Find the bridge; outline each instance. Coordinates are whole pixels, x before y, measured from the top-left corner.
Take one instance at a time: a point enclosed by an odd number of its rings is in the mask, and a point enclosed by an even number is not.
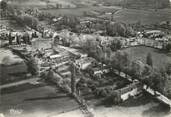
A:
[[[169,99],[165,96],[159,92],[154,90],[146,85],[144,83],[143,89],[147,92],[154,96],[156,97],[154,98],[156,98],[160,101],[166,104],[171,108],[171,100]]]

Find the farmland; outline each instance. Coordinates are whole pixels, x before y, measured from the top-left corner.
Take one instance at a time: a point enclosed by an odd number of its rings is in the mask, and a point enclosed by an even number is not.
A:
[[[121,8],[117,7],[104,7],[106,6],[102,7],[94,6],[91,6],[87,7],[78,8],[62,9],[53,9],[41,10],[48,13],[50,13],[55,16],[63,15],[76,16],[83,16],[85,12],[96,15],[99,15],[106,12],[115,12],[119,9]]]
[[[14,29],[16,31],[23,31],[25,28],[23,26],[19,25],[18,24],[15,20],[2,19],[1,21],[0,19],[0,24],[2,24],[6,26],[8,28]]]
[[[113,115],[122,117],[170,117],[170,115],[166,113],[168,112],[164,112],[163,113],[164,109],[161,109],[158,104],[157,104],[153,102],[149,102],[151,103],[144,104],[137,106],[128,107],[120,106],[105,107],[103,106],[97,107],[95,110],[96,116],[101,117],[113,117]],[[138,103],[136,102],[135,102],[133,103]]]
[[[0,65],[1,65],[0,69],[1,73],[0,71],[1,84],[6,83],[11,81],[9,80],[7,80],[11,78],[13,79],[12,81],[14,81],[24,79],[24,77],[17,77],[17,76],[15,77],[10,75],[10,74],[19,73],[26,73],[27,71],[27,67],[23,60],[18,56],[13,54],[10,50],[4,49],[1,48],[0,51],[1,56],[0,59]],[[2,65],[3,64],[5,65]]]
[[[71,6],[69,9],[68,7],[64,8],[58,8],[60,9],[52,8],[47,8],[47,3],[44,1],[38,0],[31,0],[26,1],[17,0],[19,1],[11,2],[11,4],[16,5],[19,7],[25,7],[23,8],[30,7],[34,7],[39,8],[43,11],[51,14],[55,16],[63,15],[72,16],[83,16],[85,12],[93,16],[97,16],[101,18],[107,18],[107,19],[111,18],[111,15],[107,14],[104,14],[110,12],[115,13],[113,16],[114,21],[123,22],[129,24],[131,24],[139,22],[144,25],[148,25],[158,23],[158,24],[162,22],[163,21],[171,21],[171,8],[157,9],[158,10],[152,9],[137,9],[123,8],[116,6],[99,6],[85,5],[88,3],[94,3],[94,1],[90,2],[92,1],[87,0],[83,1],[77,0],[78,1],[72,0],[50,0],[49,5],[56,7],[55,4],[62,4],[65,6],[69,5]],[[77,6],[73,7],[72,6],[76,5]]]
[[[76,102],[65,94],[51,85],[47,85],[42,82],[36,85],[28,84],[24,84],[13,88],[13,93],[7,93],[12,89],[8,89],[4,92],[6,92],[6,94],[1,95],[0,110],[2,113],[3,111],[6,116],[7,117],[41,117],[46,117],[49,115],[56,115],[66,111],[70,111],[74,110],[78,108],[77,102]],[[15,88],[15,92],[14,90]]]
[[[47,6],[51,6],[55,7],[57,3],[58,4],[61,4],[63,6],[71,6],[69,7],[73,8],[77,7],[81,5],[82,6],[92,5],[93,4],[97,2],[95,1],[87,0],[81,1],[83,0],[12,0],[14,1],[10,1],[9,3],[15,6],[23,8],[26,7],[30,8],[30,7],[34,8],[32,7],[43,8],[47,8]]]
[[[170,30],[171,22],[171,8],[157,9],[153,9],[153,7],[147,9],[143,8],[131,9],[131,7],[121,6],[111,6],[113,3],[107,5],[103,0],[15,0],[8,0],[9,5],[3,1],[1,4],[1,13],[3,16],[0,21],[2,29],[2,42],[5,43],[0,50],[1,55],[0,60],[2,73],[0,75],[1,80],[0,101],[0,117],[1,113],[8,117],[53,117],[80,116],[84,115],[87,117],[110,117],[114,116],[129,117],[171,117],[168,115],[169,105],[171,108],[170,65],[165,69],[161,69],[171,63],[171,58],[170,32],[165,30],[162,34],[163,29]],[[148,31],[155,33],[148,36]],[[144,38],[149,40],[149,42],[143,42]],[[151,45],[160,48],[147,47]],[[20,55],[20,56],[15,55],[12,50]],[[22,26],[18,26],[21,21]],[[155,37],[155,42],[151,41]],[[123,0],[114,0],[118,2]],[[145,65],[146,63],[150,66]]]
[[[130,58],[132,59],[130,60],[138,60],[136,59],[143,61],[145,64],[146,60],[146,57],[148,53],[151,53],[152,55],[153,63],[154,67],[159,68],[161,68],[165,66],[166,64],[171,63],[171,54],[169,53],[163,53],[162,51],[148,47],[141,46],[139,47],[133,47],[122,50],[128,53]]]
[[[119,21],[124,22],[128,24],[136,23],[136,22],[140,21],[142,24],[147,25],[151,24],[160,23],[163,21],[171,21],[171,9],[167,8],[168,9],[159,9],[156,11],[153,9],[142,10],[132,9],[123,9],[119,11],[116,14],[115,12],[114,19],[115,21]]]
[[[28,6],[28,8],[32,7],[33,9],[33,7],[44,8],[46,5],[46,3],[40,0],[17,0],[13,1],[10,1],[9,4],[11,4],[11,5],[23,8],[27,8]]]
[[[111,15],[104,13],[114,13],[113,18],[113,20],[119,22],[123,22],[127,24],[133,24],[139,22],[143,25],[159,24],[164,21],[171,21],[171,9],[169,8],[163,9],[159,9],[156,11],[153,9],[144,10],[130,9],[123,9],[119,7],[114,6],[110,7],[100,6],[102,7],[94,6],[91,6],[87,7],[78,8],[62,9],[51,9],[41,10],[48,13],[50,13],[55,16],[63,15],[72,16],[83,16],[85,12],[93,16],[100,17],[98,18],[110,19],[111,17]]]

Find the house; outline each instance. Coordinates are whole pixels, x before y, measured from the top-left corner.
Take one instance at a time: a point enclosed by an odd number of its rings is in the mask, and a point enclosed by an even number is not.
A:
[[[158,37],[162,38],[164,36],[164,32],[163,32],[159,30],[147,30],[149,31],[145,31],[144,35],[149,38],[154,38]]]
[[[156,41],[167,42],[169,41],[169,39],[165,37],[161,38],[155,38]]]
[[[34,39],[33,39],[31,43],[33,44],[31,44],[32,46],[33,51],[34,50],[39,49],[47,49],[52,48],[52,42],[51,41],[53,40],[49,39],[38,38]]]
[[[84,58],[77,59],[75,62],[78,68],[80,68],[82,70],[86,70],[88,67],[93,65],[96,64],[96,60],[94,58],[88,57],[82,57]]]
[[[130,38],[129,41],[130,46],[134,46],[138,45],[138,40],[137,42],[136,38]]]
[[[143,39],[141,38],[137,38],[137,41],[139,45],[143,45]]]
[[[61,58],[63,56],[59,54],[54,54],[56,55],[52,55],[51,54],[50,59],[54,59]]]
[[[144,37],[143,41],[144,39],[144,45],[152,47],[154,46],[154,40],[150,39],[145,39]]]
[[[111,72],[110,71],[110,69],[92,69],[94,70],[93,75],[93,76],[97,78],[101,78],[103,74]]]
[[[154,46],[155,48],[162,49],[163,47],[163,42],[159,41],[154,41]]]
[[[137,81],[133,82],[133,83],[128,85],[128,86],[125,87],[114,91],[115,94],[117,94],[117,96],[113,98],[119,98],[116,100],[120,100],[124,101],[128,99],[132,96],[135,96],[141,93],[142,92],[142,88],[143,88],[141,84]]]

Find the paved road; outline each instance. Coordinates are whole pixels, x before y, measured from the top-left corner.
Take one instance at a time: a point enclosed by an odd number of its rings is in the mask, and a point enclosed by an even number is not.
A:
[[[7,88],[15,86],[24,84],[28,83],[32,84],[36,84],[39,79],[40,81],[40,78],[32,78],[30,79],[24,80],[12,83],[1,85],[0,84],[0,89]]]

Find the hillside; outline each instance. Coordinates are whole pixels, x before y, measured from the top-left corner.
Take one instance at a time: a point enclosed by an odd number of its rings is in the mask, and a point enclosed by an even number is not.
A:
[[[87,5],[102,4],[111,6],[112,5],[117,5],[122,6],[128,8],[165,8],[170,7],[170,1],[168,0],[8,0],[9,2],[16,3],[19,5],[30,6],[43,6],[48,5],[46,4],[53,5],[60,4],[68,6],[69,4],[71,7],[76,6],[83,5]]]
[[[87,6],[92,5],[98,2],[95,0],[8,0],[8,3],[20,6],[21,7],[37,7],[35,6],[39,7],[54,6],[56,6],[56,4],[59,4],[66,7],[74,7],[82,5],[81,6],[89,5]]]
[[[156,24],[154,23],[159,24],[164,21],[171,21],[171,9],[169,8],[165,8],[167,9],[160,9],[156,11],[154,10],[145,10],[129,9],[123,9],[117,12],[113,17],[113,18],[115,21],[119,21],[124,22],[128,24],[132,24],[137,22],[141,22],[141,24],[145,25],[154,24]]]
[[[170,6],[170,1],[168,0],[97,0],[103,2],[108,5],[118,5],[129,8],[165,8]]]

